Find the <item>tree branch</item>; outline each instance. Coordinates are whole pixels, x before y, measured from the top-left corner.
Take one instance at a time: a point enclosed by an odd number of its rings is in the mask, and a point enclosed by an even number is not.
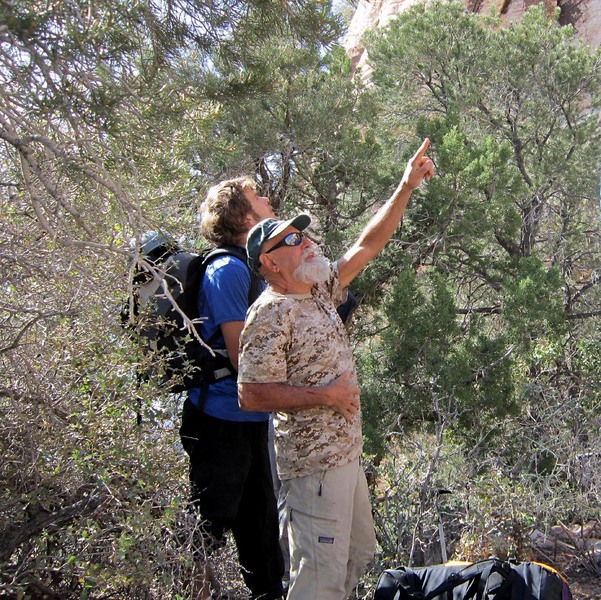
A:
[[[109,494],[104,492],[88,496],[72,504],[52,512],[41,511],[36,514],[28,521],[0,531],[0,561],[7,561],[18,547],[34,536],[39,534],[45,529],[62,525],[76,518],[88,515],[109,498]]]

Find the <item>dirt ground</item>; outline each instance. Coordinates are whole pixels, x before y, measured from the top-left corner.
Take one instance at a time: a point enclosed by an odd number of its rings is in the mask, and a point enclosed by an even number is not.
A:
[[[601,600],[601,577],[597,577],[583,569],[581,570],[576,570],[573,572],[567,571],[566,576],[568,580],[569,586],[573,596],[573,600]]]

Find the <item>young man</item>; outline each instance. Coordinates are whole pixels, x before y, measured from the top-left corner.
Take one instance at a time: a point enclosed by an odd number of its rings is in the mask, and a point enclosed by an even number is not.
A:
[[[242,333],[238,383],[240,404],[243,409],[275,412],[275,439],[279,474],[287,494],[291,559],[291,581],[288,600],[342,600],[349,595],[373,555],[375,538],[367,485],[359,460],[362,449],[359,392],[352,355],[346,331],[335,308],[346,295],[348,285],[370,260],[380,252],[398,225],[413,189],[434,174],[433,163],[424,154],[430,142],[426,139],[409,163],[395,192],[370,221],[353,246],[335,264],[330,264],[302,232],[311,223],[307,214],[285,221],[269,218],[252,227],[247,240],[248,264],[265,278],[268,288],[250,310]]]
[[[231,530],[237,547],[243,577],[252,597],[268,600],[282,597],[283,562],[279,542],[278,514],[273,490],[268,447],[268,413],[263,411],[243,412],[238,408],[236,378],[227,377],[205,387],[190,390],[184,405],[180,434],[183,446],[190,458],[191,500],[203,521],[205,548],[211,551],[224,545],[226,531]],[[198,293],[198,306],[201,319],[200,334],[204,340],[210,340],[213,348],[226,350],[233,369],[237,371],[239,338],[249,304],[251,274],[244,261],[230,255],[217,257],[208,265]],[[258,195],[253,181],[246,177],[223,182],[211,188],[201,208],[201,232],[214,246],[245,246],[248,230],[262,219],[275,217],[267,198]],[[208,597],[209,592],[207,582],[201,582],[200,598]]]

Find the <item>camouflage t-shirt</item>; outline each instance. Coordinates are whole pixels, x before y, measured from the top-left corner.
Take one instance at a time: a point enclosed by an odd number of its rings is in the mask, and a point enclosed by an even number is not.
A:
[[[337,266],[334,263],[328,282],[313,287],[310,293],[295,295],[281,295],[268,288],[250,308],[241,338],[238,381],[244,383],[280,383],[296,386],[321,386],[326,385],[345,372],[350,371],[355,382],[356,375],[347,332],[334,307],[346,299],[347,291],[340,288]],[[357,458],[362,450],[361,422],[359,410],[351,423],[328,407],[274,414],[277,463],[280,476],[283,480],[315,473],[328,468],[342,466]]]

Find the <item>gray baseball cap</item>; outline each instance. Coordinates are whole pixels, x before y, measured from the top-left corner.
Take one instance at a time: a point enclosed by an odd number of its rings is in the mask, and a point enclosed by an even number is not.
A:
[[[249,232],[246,245],[249,266],[253,271],[257,272],[260,265],[259,258],[263,246],[265,242],[276,237],[286,229],[291,226],[302,232],[306,228],[311,224],[311,217],[306,214],[299,214],[293,218],[285,221],[272,218],[266,219],[256,224]]]

